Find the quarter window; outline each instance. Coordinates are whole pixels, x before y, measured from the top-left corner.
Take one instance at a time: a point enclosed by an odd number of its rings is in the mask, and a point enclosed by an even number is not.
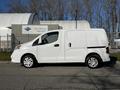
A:
[[[38,41],[39,43],[39,39],[38,39],[33,43],[32,47],[33,46],[39,45]]]

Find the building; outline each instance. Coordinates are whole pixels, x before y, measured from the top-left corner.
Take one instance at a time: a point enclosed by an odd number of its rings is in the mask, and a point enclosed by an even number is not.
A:
[[[0,21],[1,19],[0,24],[0,49],[4,50],[4,49],[12,47],[11,46],[10,41],[11,43],[11,37],[10,37],[12,32],[12,28],[11,28],[13,24],[30,24],[34,23],[33,17],[34,19],[35,15],[34,14],[26,13],[1,13],[0,16]]]
[[[76,29],[76,25],[75,21],[40,21],[40,22],[39,26],[37,23],[37,25],[33,24],[29,25],[30,24],[13,24],[12,27],[12,32],[15,36],[18,42],[19,41],[21,43],[22,43],[32,40],[36,37],[42,33],[46,31],[59,29],[70,30]],[[77,25],[77,29],[82,30],[90,30],[90,26],[88,22],[86,21],[78,21]]]
[[[13,50],[15,46],[20,43],[24,43],[29,41],[33,39],[39,35],[40,34],[46,31],[58,29],[72,30],[73,29],[86,30],[90,30],[90,24],[86,21],[77,21],[77,24],[76,21],[40,21],[38,14],[36,13],[30,14],[32,13],[1,13],[0,16],[0,46],[1,49],[11,48],[11,46]]]

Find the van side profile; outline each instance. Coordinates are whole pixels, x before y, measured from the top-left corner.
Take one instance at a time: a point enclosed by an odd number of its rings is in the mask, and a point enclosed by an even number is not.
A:
[[[105,62],[110,61],[109,54],[109,44],[106,33],[104,29],[94,29],[92,30],[54,30],[46,32],[42,34],[36,38],[34,40],[27,43],[16,46],[15,50],[14,51],[11,56],[12,62],[15,63],[21,63],[24,67],[29,68],[33,67],[34,66],[38,63],[86,63],[87,66],[91,68],[95,68],[102,64],[102,62]]]

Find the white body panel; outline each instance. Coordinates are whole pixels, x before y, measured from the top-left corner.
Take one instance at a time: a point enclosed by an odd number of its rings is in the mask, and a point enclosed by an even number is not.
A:
[[[106,47],[108,47],[108,42],[106,34],[104,30],[100,29],[100,30],[83,31],[77,30],[56,30],[47,32],[42,34],[32,41],[28,43],[21,45],[20,49],[15,49],[11,57],[12,58],[12,62],[16,63],[20,63],[21,61],[21,57],[25,54],[33,54],[39,63],[61,63],[78,62],[85,62],[86,56],[91,53],[96,53],[102,58],[103,62],[109,61],[110,60],[109,56],[110,55],[106,53]],[[57,40],[53,42],[48,44],[44,44],[33,46],[33,43],[39,39],[41,39],[43,35],[50,33],[55,33],[53,32],[58,32],[58,38]],[[55,45],[58,45],[56,48]]]
[[[65,39],[65,60],[72,62],[85,62],[83,61],[85,56],[86,50],[86,44],[85,33],[80,31],[68,31],[70,32],[66,32],[65,35],[66,36]],[[71,47],[69,47],[69,44],[71,44]]]

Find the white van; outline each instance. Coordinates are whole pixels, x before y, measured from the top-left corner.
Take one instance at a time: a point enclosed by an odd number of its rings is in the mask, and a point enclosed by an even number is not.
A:
[[[34,66],[38,63],[77,63],[75,62],[81,63],[85,63],[91,68],[95,68],[99,66],[102,62],[110,61],[109,54],[108,41],[107,36],[105,30],[101,29],[94,29],[96,30],[91,30],[87,31],[83,30],[55,30],[46,32],[42,34],[36,38],[34,40],[27,43],[16,46],[15,50],[14,51],[11,56],[13,64],[14,63],[20,63],[25,67],[30,68]]]

